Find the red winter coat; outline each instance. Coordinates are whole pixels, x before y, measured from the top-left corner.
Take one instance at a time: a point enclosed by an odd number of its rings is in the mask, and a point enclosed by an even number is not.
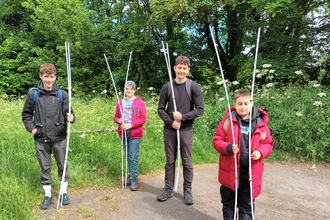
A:
[[[259,108],[254,108],[259,111],[262,121],[259,123],[257,123],[255,130],[251,137],[251,155],[254,150],[258,150],[261,154],[260,160],[251,160],[252,170],[252,196],[254,200],[260,193],[262,185],[262,176],[264,169],[264,164],[261,158],[267,158],[272,151],[273,147],[273,139],[271,135],[270,131],[267,125],[268,123],[268,114],[263,110]],[[226,133],[224,129],[224,124],[226,120],[230,118],[229,112],[227,108],[226,113],[227,117],[221,120],[215,133],[213,141],[213,145],[216,151],[220,153],[219,160],[219,166],[218,181],[223,185],[235,191],[235,161],[234,154],[228,154],[226,148],[229,144],[233,144],[233,138],[231,124],[230,122]],[[236,118],[232,115],[233,124],[233,128],[235,136],[235,143],[240,147],[242,136],[239,123]],[[237,161],[238,187],[239,189],[240,152],[237,152]],[[261,133],[264,136],[266,133],[266,138],[260,138]],[[233,106],[230,110],[234,110]]]
[[[133,139],[142,138],[144,133],[144,124],[146,121],[146,109],[144,101],[138,96],[134,99],[134,100],[132,104],[133,108],[133,112],[131,126],[132,124],[131,133],[131,138]],[[123,106],[123,102],[122,100],[116,104],[116,110],[114,118],[114,122],[118,124],[118,136],[123,139],[122,135],[123,135],[122,129],[118,121],[121,117],[122,118],[121,110],[119,109],[123,109],[122,104]]]

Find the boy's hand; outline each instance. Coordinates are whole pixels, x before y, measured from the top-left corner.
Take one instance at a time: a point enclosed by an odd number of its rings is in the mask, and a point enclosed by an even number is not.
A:
[[[121,124],[123,124],[124,120],[124,118],[120,118],[119,120],[118,118],[118,123]]]
[[[34,137],[36,135],[37,131],[37,129],[35,128],[31,130],[31,133]]]
[[[257,160],[261,158],[261,154],[258,150],[254,150],[251,156],[252,160]]]
[[[238,153],[239,151],[239,149],[237,145],[232,145],[232,150],[234,154]]]
[[[184,118],[182,118],[182,114],[181,113],[176,111],[177,112],[173,112],[173,116],[174,120],[180,121]]]
[[[172,128],[176,129],[176,130],[180,129],[181,125],[181,122],[175,120],[172,124]]]
[[[68,122],[72,122],[74,118],[73,114],[67,113],[67,120]]]
[[[131,124],[122,124],[121,126],[123,130],[127,130],[133,127],[132,126]]]

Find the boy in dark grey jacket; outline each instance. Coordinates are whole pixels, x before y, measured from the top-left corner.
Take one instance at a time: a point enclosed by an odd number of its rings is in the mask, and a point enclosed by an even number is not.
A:
[[[74,123],[75,117],[72,108],[69,114],[69,98],[67,92],[63,91],[60,91],[56,82],[56,69],[53,64],[45,63],[40,66],[40,72],[39,76],[41,80],[38,85],[36,90],[32,90],[28,93],[22,112],[22,119],[27,130],[34,138],[37,159],[41,168],[41,176],[40,181],[45,192],[45,196],[41,206],[42,209],[48,209],[53,200],[51,192],[51,186],[52,182],[51,175],[51,155],[53,152],[58,168],[58,178],[61,182],[64,168],[67,141],[66,136],[67,122]],[[67,194],[68,181],[70,177],[68,173],[68,166],[66,166],[65,179],[64,183],[62,183],[63,189],[62,199],[63,205],[69,204],[70,200]]]

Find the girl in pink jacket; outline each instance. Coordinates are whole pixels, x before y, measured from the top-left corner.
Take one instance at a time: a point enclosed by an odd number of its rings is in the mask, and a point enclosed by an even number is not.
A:
[[[250,191],[249,164],[249,154],[251,154],[252,184],[252,201],[260,194],[262,182],[262,175],[264,168],[263,158],[267,158],[270,154],[273,148],[273,140],[268,125],[268,114],[260,108],[252,107],[251,129],[250,126],[250,111],[252,103],[250,102],[251,94],[249,90],[240,90],[235,94],[234,106],[230,109],[233,123],[233,127],[235,143],[233,139],[229,110],[226,110],[226,116],[219,124],[214,136],[213,145],[216,151],[220,153],[219,162],[219,167],[218,180],[221,184],[220,189],[221,201],[223,205],[223,220],[230,220],[234,219],[235,203],[235,159],[234,154],[237,153],[237,173],[238,177],[237,184],[237,207],[239,211],[239,219],[248,220],[252,218]],[[249,132],[251,132],[251,150],[249,153]]]
[[[126,83],[125,90],[126,98],[118,102],[115,113],[114,120],[118,125],[118,136],[122,139],[123,143],[124,150],[127,156],[129,175],[127,181],[127,185],[131,185],[131,191],[136,191],[138,188],[138,156],[141,139],[143,137],[144,129],[144,124],[146,121],[146,109],[144,101],[138,96],[135,96],[136,88],[136,84],[132,81],[127,81]],[[126,150],[126,142],[127,144],[127,153]]]

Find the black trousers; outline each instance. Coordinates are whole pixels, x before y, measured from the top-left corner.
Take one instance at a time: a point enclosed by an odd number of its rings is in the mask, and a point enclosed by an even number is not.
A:
[[[174,185],[175,177],[175,169],[176,163],[175,165],[177,154],[177,148],[178,144],[177,141],[177,130],[164,129],[164,140],[166,156],[165,175],[165,185],[173,189]],[[193,175],[192,152],[192,137],[193,133],[191,128],[190,130],[180,130],[180,154],[182,161],[184,182],[183,180],[183,188],[191,188],[193,179]]]
[[[251,220],[252,218],[251,206],[250,191],[250,184],[248,176],[242,176],[244,177],[240,177],[240,182],[237,197],[238,215],[235,216],[240,218],[238,219],[240,220]],[[221,184],[220,189],[221,201],[223,205],[222,212],[223,210],[223,219],[226,220],[234,220],[235,202],[235,191],[232,190],[222,185]],[[253,211],[255,211],[254,202],[253,200]]]

